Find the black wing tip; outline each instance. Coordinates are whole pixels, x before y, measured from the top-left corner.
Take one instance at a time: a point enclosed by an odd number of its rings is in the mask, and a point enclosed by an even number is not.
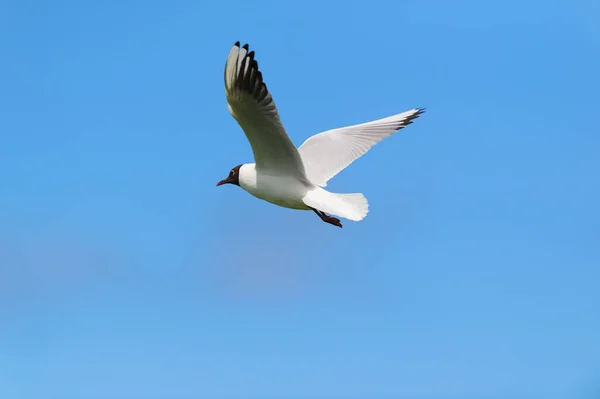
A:
[[[420,108],[415,108],[416,112],[408,117],[402,120],[398,126],[398,130],[399,130],[413,123],[414,120],[416,119],[426,111],[426,108],[418,107]]]
[[[239,41],[237,41],[234,43],[234,47],[240,48],[240,47],[246,50],[247,52],[249,49],[249,44],[247,43],[242,46],[241,47],[241,42]]]
[[[271,102],[269,91],[263,79],[261,71],[259,70],[258,63],[255,59],[255,50],[249,51],[249,44],[244,44],[241,48],[246,50],[246,52],[241,59],[242,66],[248,65],[250,68],[243,67],[238,71],[238,75],[236,78],[236,85],[237,89],[252,95],[255,100],[262,103],[268,96],[269,98],[267,105]],[[240,43],[239,41],[234,44],[239,49]]]
[[[421,115],[426,112],[426,108],[422,107],[418,107],[420,108],[416,108],[416,112],[414,114],[407,118],[407,122],[410,124],[413,120],[417,118]]]

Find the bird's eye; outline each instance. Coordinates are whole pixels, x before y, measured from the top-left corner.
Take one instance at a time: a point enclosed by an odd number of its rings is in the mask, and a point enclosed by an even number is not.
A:
[[[234,170],[231,170],[230,172],[230,176],[233,176],[234,174]]]

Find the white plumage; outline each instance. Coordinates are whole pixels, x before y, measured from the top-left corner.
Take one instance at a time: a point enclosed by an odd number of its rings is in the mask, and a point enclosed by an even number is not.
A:
[[[253,51],[237,42],[230,51],[224,71],[226,95],[229,111],[242,128],[252,148],[255,163],[240,165],[230,171],[230,175],[218,184],[232,183],[238,185],[254,196],[277,205],[293,209],[314,210],[324,221],[341,227],[339,220],[326,215],[327,213],[355,221],[361,220],[367,215],[369,208],[367,199],[361,193],[349,194],[332,193],[323,189],[329,180],[365,153],[377,143],[406,126],[423,113],[424,109],[415,109],[374,121],[325,131],[308,138],[298,149],[290,140],[282,124],[274,101],[264,81]]]
[[[368,151],[372,146],[408,125],[424,111],[420,109],[415,109],[396,115],[374,121],[356,125],[329,130],[310,137],[298,148],[303,162],[306,174],[312,183],[324,187],[328,181]]]

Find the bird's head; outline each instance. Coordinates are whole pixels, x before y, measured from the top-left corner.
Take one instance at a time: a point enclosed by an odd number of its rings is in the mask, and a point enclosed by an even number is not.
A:
[[[242,165],[238,165],[232,169],[231,170],[226,178],[222,180],[217,183],[217,186],[220,186],[224,184],[233,184],[239,186],[239,172]]]

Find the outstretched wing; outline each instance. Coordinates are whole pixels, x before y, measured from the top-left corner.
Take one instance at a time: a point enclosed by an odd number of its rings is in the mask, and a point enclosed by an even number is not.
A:
[[[229,111],[242,128],[252,148],[257,169],[267,170],[278,174],[283,173],[304,176],[304,169],[302,161],[297,149],[288,136],[282,124],[274,101],[263,80],[262,74],[254,57],[254,51],[249,52],[247,44],[240,48],[240,43],[236,42],[230,52],[226,63],[224,75],[227,101]]]
[[[426,110],[422,109],[414,109],[403,113],[370,122],[326,131],[313,136],[306,140],[298,149],[302,159],[307,177],[313,184],[325,187],[330,179],[367,152],[374,145],[394,133],[410,124]]]

